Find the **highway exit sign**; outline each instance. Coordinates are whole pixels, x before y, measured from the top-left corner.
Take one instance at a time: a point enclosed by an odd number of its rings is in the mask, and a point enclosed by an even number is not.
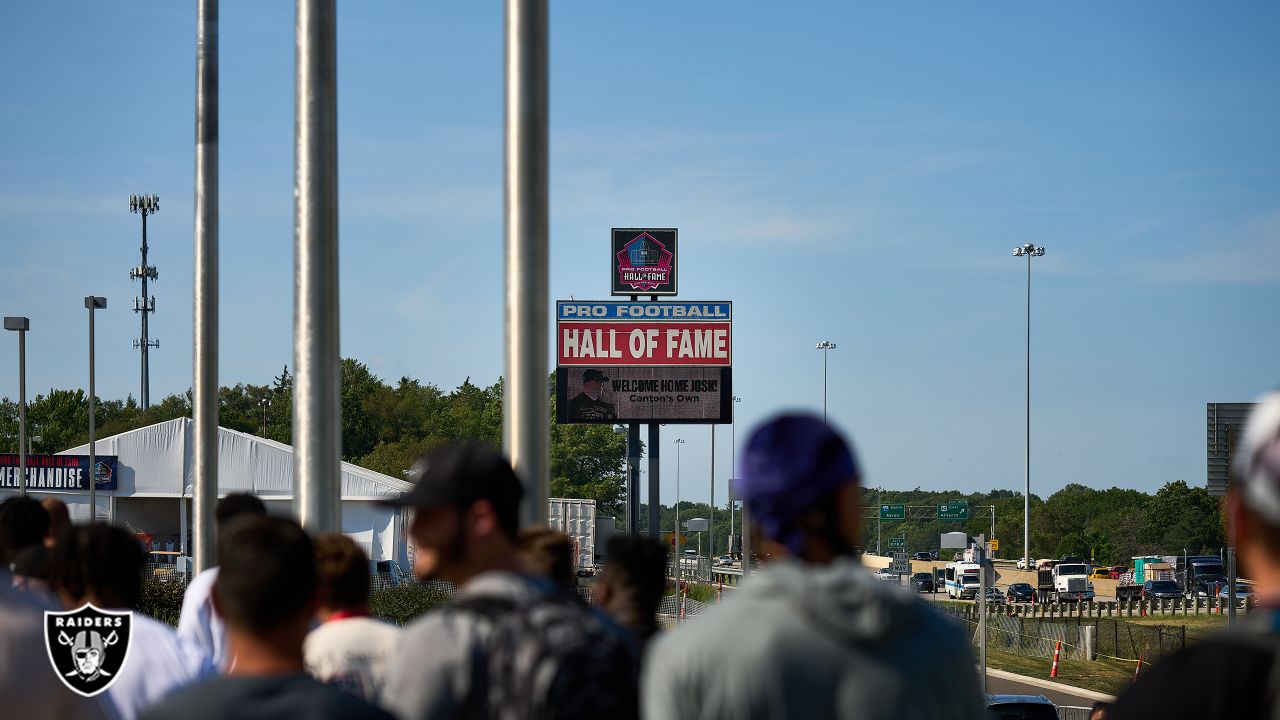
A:
[[[901,548],[905,548],[906,541],[905,537],[892,537],[888,539],[888,546],[890,549]]]
[[[943,503],[938,505],[938,520],[967,520],[969,516],[969,510],[967,501],[951,501],[953,502]]]
[[[906,510],[904,504],[889,504],[880,506],[880,519],[885,520],[905,520]]]

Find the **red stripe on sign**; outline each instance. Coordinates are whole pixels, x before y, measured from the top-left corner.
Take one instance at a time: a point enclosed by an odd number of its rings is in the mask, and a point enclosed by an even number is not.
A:
[[[557,324],[558,364],[564,366],[688,365],[699,366],[731,366],[731,325],[721,322],[692,323],[688,322],[587,322],[565,321]]]

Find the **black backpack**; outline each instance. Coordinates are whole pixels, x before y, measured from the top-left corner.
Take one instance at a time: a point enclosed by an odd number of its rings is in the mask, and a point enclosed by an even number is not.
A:
[[[476,653],[467,717],[487,717],[493,720],[561,720],[595,718],[638,719],[638,657],[627,636],[569,593],[542,595],[526,603],[499,597],[465,597],[450,606],[453,611],[477,614],[490,626],[484,651]]]

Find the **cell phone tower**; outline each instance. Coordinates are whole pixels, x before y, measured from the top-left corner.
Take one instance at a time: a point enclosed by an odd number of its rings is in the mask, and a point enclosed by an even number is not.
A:
[[[148,315],[155,312],[155,298],[150,296],[148,290],[148,280],[158,280],[158,273],[156,267],[148,264],[147,217],[159,211],[159,200],[157,195],[131,195],[129,200],[130,211],[142,215],[141,264],[129,271],[130,278],[134,280],[141,279],[141,299],[135,297],[133,311],[141,314],[141,336],[133,341],[133,347],[141,350],[141,365],[140,370],[141,380],[140,399],[141,409],[149,409],[149,348],[159,348],[159,341],[150,339]]]

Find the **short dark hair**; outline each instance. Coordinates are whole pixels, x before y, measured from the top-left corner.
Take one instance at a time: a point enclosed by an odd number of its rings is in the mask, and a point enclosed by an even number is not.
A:
[[[71,527],[69,513],[66,503],[61,499],[50,496],[41,500],[41,505],[46,511],[51,519],[47,534],[57,540]]]
[[[42,543],[49,527],[50,519],[48,513],[37,500],[29,496],[18,496],[9,498],[0,503],[0,560],[6,565],[12,562],[14,556],[25,547]]]
[[[328,608],[341,609],[365,608],[368,604],[370,593],[370,581],[369,560],[365,553],[351,538],[339,533],[328,533],[316,537],[314,541],[315,561],[317,572],[317,594],[322,604]]]
[[[298,524],[290,519],[263,515],[249,515],[236,519],[223,529],[219,542],[220,565],[214,589],[218,610],[229,624],[262,634],[306,611],[316,591],[316,571],[313,544]]]
[[[216,524],[219,529],[226,527],[230,521],[242,515],[248,514],[257,515],[266,515],[267,513],[264,503],[257,496],[247,493],[231,493],[218,500],[215,510],[215,516]]]
[[[548,578],[563,588],[572,589],[576,587],[573,564],[574,560],[574,550],[573,543],[567,535],[543,526],[533,526],[520,531],[517,541],[517,551],[524,569],[528,572]]]
[[[54,548],[50,571],[50,584],[58,591],[75,600],[83,600],[91,596],[112,607],[136,608],[141,595],[142,577],[146,556],[138,539],[124,529],[103,523],[73,526]]]
[[[630,594],[632,605],[647,617],[655,615],[665,592],[668,558],[668,546],[656,539],[644,536],[616,535],[608,540],[606,547],[607,557],[603,571],[619,589]]]

